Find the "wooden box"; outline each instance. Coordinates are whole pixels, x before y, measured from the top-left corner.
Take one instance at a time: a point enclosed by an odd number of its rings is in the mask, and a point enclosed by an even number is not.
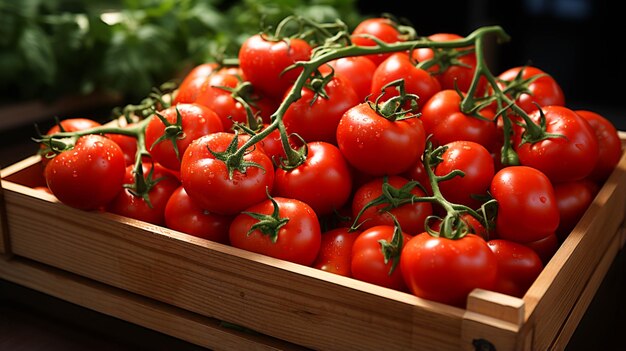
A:
[[[40,159],[33,156],[2,170],[0,257],[0,277],[13,282],[106,314],[215,350],[268,349],[373,350],[472,350],[487,345],[499,350],[533,350],[564,349],[626,237],[623,226],[626,209],[626,155],[621,161],[586,213],[522,299],[477,289],[469,296],[465,310],[333,274],[200,239],[161,227],[107,213],[83,212],[58,203],[54,197],[32,187],[43,184]]]

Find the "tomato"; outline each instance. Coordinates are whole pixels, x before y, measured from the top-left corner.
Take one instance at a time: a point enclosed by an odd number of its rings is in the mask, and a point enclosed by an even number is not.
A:
[[[393,289],[408,292],[407,287],[403,279],[400,264],[392,268],[397,257],[391,257],[386,261],[381,246],[381,241],[392,243],[394,232],[397,228],[389,225],[380,225],[366,229],[360,233],[353,243],[351,259],[351,270],[353,278],[366,282]],[[396,256],[400,254],[405,245],[412,237],[408,234],[401,231],[402,241],[402,245],[397,250]]]
[[[126,165],[133,165],[135,162],[137,150],[137,138],[127,135],[122,134],[110,133],[111,134],[106,134],[106,136],[120,146],[124,154],[125,160]]]
[[[284,70],[298,61],[307,61],[310,59],[312,48],[306,41],[296,38],[291,38],[287,40],[276,40],[268,39],[259,33],[246,38],[240,48],[238,55],[240,66],[246,78],[260,94],[279,99],[283,97],[289,87],[294,83],[298,76],[303,71],[299,67],[285,71]]]
[[[598,141],[598,145],[599,149],[598,158],[591,173],[588,177],[600,184],[604,182],[614,170],[620,159],[622,154],[622,146],[620,138],[616,128],[611,121],[596,112],[585,110],[575,110],[575,112],[589,122],[595,133]]]
[[[46,133],[47,136],[52,135],[58,133],[62,131],[67,132],[73,132],[90,129],[101,126],[101,123],[91,119],[87,118],[82,118],[78,117],[76,118],[69,118],[61,121],[50,128]],[[47,152],[42,154],[42,164],[45,168],[45,166],[51,157],[54,156],[54,152]],[[43,151],[46,149],[46,145],[42,144],[40,146],[40,150]]]
[[[436,176],[444,176],[455,170],[461,170],[465,175],[458,175],[439,183],[439,188],[444,198],[452,203],[464,205],[474,209],[479,208],[483,203],[488,191],[495,172],[493,159],[489,151],[483,145],[470,141],[455,141],[444,145],[446,149],[441,156],[442,161],[436,165],[434,172]]]
[[[583,180],[564,182],[554,184],[555,195],[560,214],[560,222],[556,232],[560,241],[564,240],[574,228],[581,218],[589,206],[593,201],[599,189],[598,184],[588,179]]]
[[[459,239],[451,239],[443,237],[435,237],[424,231],[408,241],[401,254],[400,265],[404,280],[412,293],[419,297],[443,303],[460,307],[464,306],[468,295],[472,290],[477,288],[492,290],[496,283],[498,263],[495,255],[491,250],[484,239],[474,234],[468,234]]]
[[[494,237],[494,233],[483,225],[483,223],[469,213],[465,212],[465,213],[460,214],[460,220],[464,222],[467,226],[469,233],[475,234],[481,237],[486,240],[493,239]],[[440,232],[441,218],[436,218],[436,219],[428,223],[431,229],[437,232]]]
[[[113,141],[101,135],[93,134],[84,136],[79,138],[72,149],[61,152],[49,161],[44,170],[44,175],[47,185],[53,194],[63,203],[72,207],[84,210],[91,210],[100,209],[114,199],[118,192],[122,190],[126,165],[125,164],[124,155],[120,147]]]
[[[494,151],[498,144],[498,130],[496,122],[492,120],[496,114],[489,108],[482,109],[480,112],[487,120],[482,119],[462,113],[460,109],[461,97],[456,91],[448,89],[436,93],[430,100],[426,101],[421,110],[422,113],[420,119],[427,135],[432,135],[431,140],[434,145],[439,146],[455,141],[463,140],[475,142],[482,145],[490,151]]]
[[[555,233],[552,233],[541,239],[535,241],[523,243],[526,246],[534,250],[539,256],[544,265],[546,265],[557,251],[560,245],[558,237]]]
[[[500,170],[495,174],[490,187],[490,193],[497,202],[498,206],[495,227],[497,234],[500,238],[522,243],[527,243],[539,240],[554,234],[559,224],[559,210],[553,186],[548,177],[539,170],[526,166],[510,166]]]
[[[148,183],[156,181],[153,185],[150,185],[146,194],[149,200],[149,203],[143,198],[144,194],[134,194],[129,188],[125,188],[106,206],[106,210],[112,213],[158,225],[164,225],[165,221],[165,207],[172,193],[180,186],[180,182],[174,173],[157,163],[144,162],[142,165],[143,169],[143,176]],[[125,184],[134,184],[136,175],[134,171],[134,165],[130,165],[126,167],[125,180]]]
[[[336,133],[337,127],[342,116],[346,111],[359,103],[358,98],[350,82],[341,76],[335,75],[327,82],[323,88],[326,96],[319,96],[318,93],[310,88],[304,87],[301,92],[302,97],[289,105],[283,116],[283,122],[288,133],[296,133],[307,142],[316,141],[324,141],[332,144],[336,144]]]
[[[279,197],[274,197],[275,205],[269,198],[248,208],[242,213],[235,217],[229,228],[229,237],[232,246],[246,250],[304,265],[311,266],[318,255],[321,244],[321,232],[317,216],[311,207],[299,200]],[[278,209],[276,220],[286,220],[286,222],[275,230],[270,230],[264,227],[258,228],[260,220],[250,214],[272,215],[276,205]]]
[[[351,34],[352,43],[359,46],[377,46],[376,42],[370,38],[365,37],[364,35],[369,35],[375,37],[380,40],[387,43],[392,43],[404,41],[403,35],[398,28],[398,25],[392,19],[381,17],[365,19],[356,25]],[[364,55],[376,65],[378,65],[391,55],[388,53],[382,53],[378,54]]]
[[[196,66],[189,72],[185,76],[181,83],[178,85],[176,93],[173,100],[173,105],[180,103],[191,103],[195,101],[199,92],[209,76],[219,69],[219,64],[214,62],[206,62],[208,63],[203,63]]]
[[[528,142],[520,145],[523,136],[521,128],[516,128],[514,138],[514,144],[521,164],[540,169],[552,182],[559,182],[583,179],[591,174],[594,168],[598,158],[599,147],[596,135],[590,124],[571,109],[560,106],[546,106],[542,108],[545,117],[546,131],[548,133],[560,135],[560,137],[552,137],[533,143]],[[538,110],[528,115],[536,124],[540,124],[540,111]]]
[[[321,244],[320,250],[316,259],[312,267],[332,273],[348,277],[352,277],[351,270],[351,259],[352,247],[354,242],[360,233],[360,231],[351,231],[346,227],[339,227],[322,233]]]
[[[404,200],[404,203],[399,201],[399,205],[394,206],[392,199],[385,199],[383,194],[389,191],[383,189],[391,188],[399,190],[408,184],[409,180],[400,176],[390,176],[386,178],[378,177],[360,186],[354,193],[352,204],[352,215],[355,220],[360,213],[358,220],[359,228],[363,230],[374,226],[383,225],[394,226],[394,216],[404,232],[411,235],[415,235],[424,231],[424,225],[427,217],[433,214],[432,204],[428,202],[410,201],[415,197],[423,197],[427,195],[416,185],[407,190],[403,190],[403,195],[394,197],[396,200]],[[368,208],[361,212],[370,202],[378,199],[384,200],[379,204]]]
[[[542,271],[544,266],[538,254],[533,250],[525,245],[506,240],[498,239],[487,241],[488,246],[494,253],[497,259],[498,271],[496,283],[493,289],[494,291],[506,294],[512,296],[522,298],[528,289],[533,283]]]
[[[348,110],[342,117],[337,128],[337,142],[339,148],[349,163],[355,168],[370,175],[378,176],[399,174],[406,171],[420,159],[425,148],[425,133],[420,121],[412,118],[401,120],[392,121],[380,115],[366,103],[361,103]]]
[[[223,131],[223,125],[218,115],[213,111],[199,104],[179,104],[168,108],[158,113],[165,118],[170,125],[176,125],[180,115],[181,126],[178,128],[167,127],[161,119],[156,115],[151,116],[145,131],[145,139],[146,145],[151,155],[156,162],[172,170],[178,170],[180,167],[180,159],[189,145],[196,139],[200,137],[211,133]],[[161,139],[165,136],[173,138],[173,140]]]
[[[558,82],[553,77],[537,67],[531,66],[520,66],[510,68],[500,74],[498,77],[502,89],[505,89],[505,93],[513,98],[518,106],[527,113],[530,113],[537,110],[537,104],[541,107],[548,106],[565,106],[565,96]],[[524,80],[538,76],[543,75],[535,80],[518,88],[511,88],[510,84],[515,81],[518,74],[522,80]],[[505,86],[509,86],[508,90]]]
[[[431,74],[424,70],[415,66],[407,53],[403,52],[391,54],[386,60],[379,64],[374,73],[372,80],[370,100],[375,101],[382,91],[384,86],[399,79],[404,79],[404,86],[407,94],[414,94],[419,97],[418,106],[422,106],[434,95],[441,90],[440,83]],[[388,87],[384,89],[384,94],[379,101],[388,101],[391,97],[400,95],[395,87]]]
[[[233,216],[220,215],[204,210],[193,201],[187,194],[183,187],[179,186],[171,195],[166,204],[165,211],[165,223],[166,227],[197,237],[225,244],[229,244],[229,239],[228,232]]]
[[[275,172],[273,193],[277,196],[292,198],[300,200],[312,207],[318,216],[329,214],[345,205],[351,195],[352,187],[351,172],[347,163],[340,151],[335,145],[324,142],[310,142],[308,146],[308,152],[304,163],[292,169],[277,167]]]
[[[242,158],[244,162],[255,163],[259,166],[246,166],[245,169],[233,170],[231,179],[225,162],[217,158],[211,151],[215,153],[224,152],[234,139],[235,133],[217,132],[198,138],[189,145],[182,158],[181,163],[180,177],[183,185],[189,196],[203,209],[216,214],[229,215],[236,214],[248,207],[262,201],[267,198],[266,189],[271,192],[274,179],[274,169],[271,159],[259,148],[251,147]],[[246,138],[239,135],[237,145],[241,147]]]
[[[321,66],[319,70],[323,70],[326,67],[332,67],[336,75],[345,77],[351,84],[357,96],[358,102],[364,102],[371,91],[371,87],[373,76],[377,66],[369,59],[365,56],[352,56],[350,57],[345,57],[329,61],[327,66]]]
[[[469,50],[474,47],[463,47],[465,48],[439,49],[444,53],[443,66],[436,64],[428,68],[428,71],[436,77],[440,84],[442,89],[447,89],[456,90],[456,88],[463,92],[468,92],[475,73],[477,62],[475,53],[471,52],[458,56],[445,55],[446,50],[452,52]],[[435,52],[430,48],[418,48],[410,52],[412,58],[418,62],[422,62],[435,58]],[[463,37],[455,33],[435,33],[426,38],[436,42],[442,42],[463,39]],[[481,76],[477,93],[480,94],[484,92],[487,82],[485,78]],[[457,62],[450,62],[452,60]]]

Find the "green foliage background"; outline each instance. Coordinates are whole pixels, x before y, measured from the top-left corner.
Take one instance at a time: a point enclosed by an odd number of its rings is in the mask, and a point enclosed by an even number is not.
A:
[[[65,95],[112,91],[130,100],[137,100],[147,95],[153,87],[181,76],[188,68],[211,59],[219,50],[227,57],[236,57],[239,46],[246,37],[268,26],[274,26],[287,15],[297,14],[319,21],[329,22],[339,18],[351,28],[362,18],[356,8],[356,0],[121,0],[115,1],[89,0],[0,0],[0,104],[36,99],[53,99]]]

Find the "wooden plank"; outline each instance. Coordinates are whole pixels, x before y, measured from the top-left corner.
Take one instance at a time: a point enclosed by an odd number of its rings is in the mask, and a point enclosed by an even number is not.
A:
[[[10,260],[0,258],[0,276],[4,279],[101,313],[114,317],[214,350],[304,350],[304,348],[277,339],[254,333],[249,333],[222,326],[219,320],[208,318],[102,284],[50,267],[27,260],[18,258]]]

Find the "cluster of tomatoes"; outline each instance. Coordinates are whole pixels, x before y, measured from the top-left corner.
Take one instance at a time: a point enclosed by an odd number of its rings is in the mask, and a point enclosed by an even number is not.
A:
[[[238,65],[226,67],[213,63],[202,64],[190,72],[178,87],[170,106],[163,106],[145,119],[115,129],[82,119],[66,119],[48,134],[44,172],[49,189],[62,203],[86,210],[102,210],[160,225],[192,235],[461,307],[471,289],[482,288],[522,297],[563,240],[574,227],[621,157],[621,142],[613,125],[605,117],[590,111],[575,111],[566,107],[563,92],[553,77],[533,66],[515,67],[493,78],[472,46],[418,45],[412,50],[390,50],[388,45],[415,40],[403,26],[383,17],[364,20],[351,32],[349,45],[374,49],[363,54],[327,59],[304,78],[308,66],[297,64],[321,57],[315,46],[303,39],[276,40],[266,35],[249,36],[240,49]],[[464,38],[455,34],[442,33],[419,39],[421,43],[455,42]]]

